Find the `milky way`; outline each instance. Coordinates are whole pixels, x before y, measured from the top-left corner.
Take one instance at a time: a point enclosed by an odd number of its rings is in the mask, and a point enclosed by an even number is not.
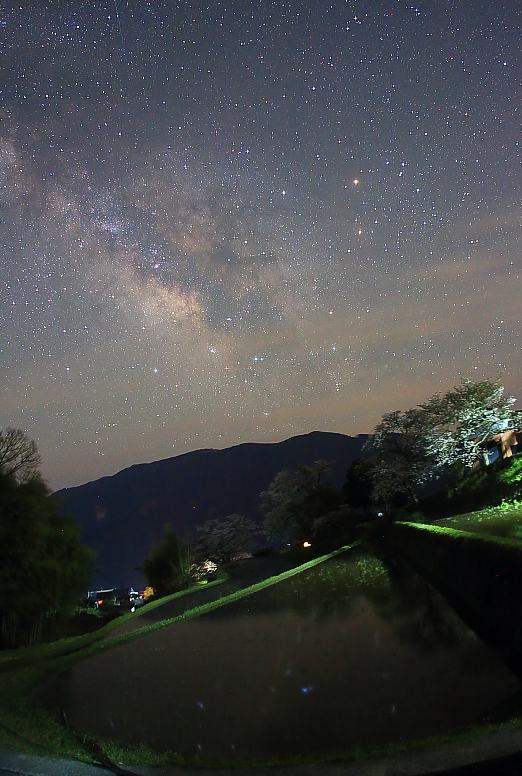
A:
[[[521,94],[522,52],[519,3],[352,0],[348,2],[180,2],[141,1],[22,3],[0,9],[0,168],[1,390],[0,425],[22,427],[38,442],[51,486],[75,485],[141,461],[167,457],[200,447],[223,447],[245,441],[273,441],[317,429],[356,434],[370,431],[383,412],[409,407],[465,378],[500,377],[516,397],[520,360]]]

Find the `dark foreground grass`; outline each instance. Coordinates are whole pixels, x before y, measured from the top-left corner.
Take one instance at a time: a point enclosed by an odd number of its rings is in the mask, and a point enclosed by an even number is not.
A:
[[[457,735],[440,735],[421,740],[407,741],[363,751],[357,747],[346,751],[336,751],[320,757],[309,755],[288,758],[270,757],[240,759],[210,758],[203,756],[185,757],[173,752],[158,752],[139,746],[135,748],[122,747],[112,741],[96,738],[68,728],[66,719],[61,723],[56,720],[38,703],[37,694],[38,687],[79,660],[113,648],[152,631],[201,614],[249,595],[310,568],[349,549],[348,545],[297,567],[217,600],[187,611],[177,617],[161,621],[111,639],[106,638],[115,626],[112,622],[99,631],[59,642],[25,650],[16,661],[14,655],[0,655],[0,664],[4,669],[0,674],[0,750],[111,765],[145,765],[152,766],[175,765],[197,768],[261,767],[287,765],[303,765],[315,762],[349,761],[357,758],[382,756],[414,749],[429,748],[451,742],[468,741],[476,737],[519,726],[520,722],[517,718],[504,722],[473,727]],[[157,606],[184,593],[179,593],[150,605]],[[117,624],[121,624],[123,618],[118,618]]]
[[[197,590],[207,589],[228,579],[228,574],[221,572],[217,578],[204,587],[198,585],[151,602],[144,608],[115,619],[96,631],[35,646],[0,652],[0,750],[19,752],[25,754],[79,760],[83,762],[100,762],[100,757],[94,754],[97,748],[94,741],[86,743],[87,739],[55,721],[38,703],[35,697],[35,687],[54,673],[58,673],[83,657],[105,648],[105,640],[113,630],[128,621],[139,619],[142,614],[177,598],[181,598]]]
[[[521,721],[516,718],[504,722],[471,727],[457,735],[442,734],[419,740],[408,740],[366,749],[356,747],[346,750],[333,751],[320,757],[312,755],[302,755],[283,758],[275,756],[248,758],[229,758],[199,756],[187,757],[168,751],[161,752],[138,746],[134,749],[123,747],[112,741],[100,739],[68,729],[51,718],[44,709],[38,707],[30,697],[33,684],[48,677],[50,673],[40,666],[41,670],[21,669],[7,684],[3,675],[0,681],[0,749],[6,751],[16,751],[28,754],[110,765],[147,766],[157,767],[169,765],[192,768],[241,768],[343,762],[372,757],[379,757],[414,750],[430,749],[449,743],[465,743],[477,738],[520,727]]]
[[[433,749],[449,744],[464,745],[478,739],[497,733],[517,730],[521,724],[519,720],[514,719],[500,724],[487,724],[471,727],[457,735],[442,734],[422,739],[415,739],[364,749],[356,746],[346,750],[339,750],[320,755],[306,754],[291,756],[284,758],[276,756],[241,758],[208,757],[201,755],[186,757],[167,751],[163,752],[153,751],[146,748],[128,749],[122,748],[109,741],[95,740],[86,736],[80,736],[83,749],[92,759],[78,758],[85,762],[100,763],[123,766],[147,766],[151,767],[174,766],[192,769],[244,769],[292,766],[301,766],[340,763],[399,754],[415,750],[419,751]]]

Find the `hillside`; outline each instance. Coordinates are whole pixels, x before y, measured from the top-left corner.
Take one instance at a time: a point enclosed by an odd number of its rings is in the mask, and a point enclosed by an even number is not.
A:
[[[144,584],[143,576],[136,569],[148,554],[150,546],[161,539],[163,525],[168,521],[182,537],[195,534],[195,526],[212,517],[219,517],[236,512],[260,521],[258,509],[259,493],[267,487],[277,472],[300,463],[309,463],[322,459],[333,461],[332,478],[337,486],[341,485],[350,462],[359,457],[367,435],[354,437],[328,432],[313,432],[276,443],[247,443],[221,450],[203,449],[156,462],[135,465],[109,477],[57,492],[63,512],[72,515],[82,530],[82,540],[98,553],[97,569],[91,581],[93,588]]]
[[[488,466],[464,471],[459,479],[451,482],[448,486],[421,500],[419,508],[427,519],[442,518],[468,513],[488,507],[495,507],[505,502],[510,502],[521,499],[522,493],[522,455],[518,455],[498,460]]]

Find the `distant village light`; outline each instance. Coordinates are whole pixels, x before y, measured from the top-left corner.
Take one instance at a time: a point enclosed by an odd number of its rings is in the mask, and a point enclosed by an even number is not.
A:
[[[303,547],[310,547],[311,545],[312,544],[307,541],[306,541],[303,543]]]

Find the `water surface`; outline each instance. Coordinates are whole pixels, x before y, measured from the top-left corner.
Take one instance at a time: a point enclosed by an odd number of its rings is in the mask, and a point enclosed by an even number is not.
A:
[[[353,550],[273,586],[193,620],[178,623],[77,664],[46,691],[45,702],[58,716],[63,708],[72,727],[123,743],[182,753],[230,756],[285,756],[339,752],[407,741],[445,732],[456,732],[479,721],[519,688],[518,682],[453,612],[440,595],[409,569],[388,569],[381,561]]]

